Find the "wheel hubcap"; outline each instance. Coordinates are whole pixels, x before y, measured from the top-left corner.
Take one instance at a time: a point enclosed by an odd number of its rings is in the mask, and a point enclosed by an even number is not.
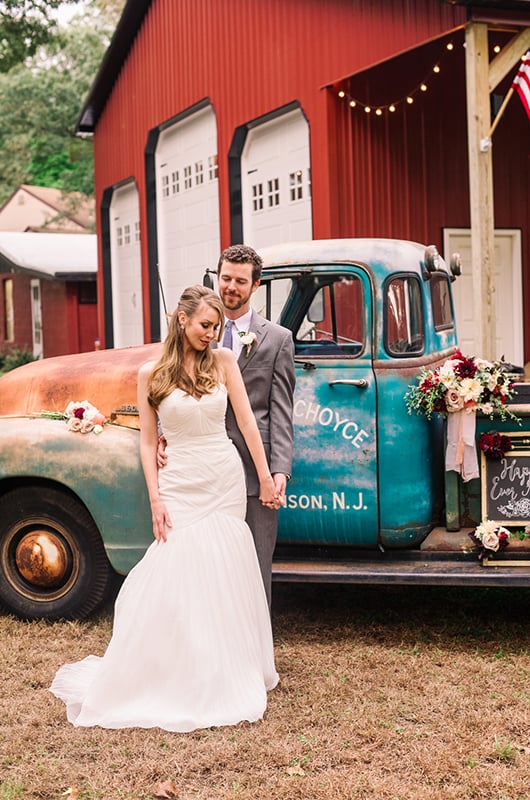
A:
[[[32,585],[47,588],[52,588],[60,584],[64,579],[68,570],[68,553],[62,541],[58,536],[47,530],[32,530],[21,538],[16,548],[15,557],[17,568],[25,580]]]

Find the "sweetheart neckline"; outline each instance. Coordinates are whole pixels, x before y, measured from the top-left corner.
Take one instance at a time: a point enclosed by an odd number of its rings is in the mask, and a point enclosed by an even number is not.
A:
[[[195,401],[199,404],[203,397],[208,396],[203,394],[198,397],[187,393],[179,387],[175,387],[174,391],[180,392],[183,397],[188,397]],[[218,380],[216,386],[218,390],[222,388],[226,391],[226,385]],[[213,396],[215,392],[207,393]]]

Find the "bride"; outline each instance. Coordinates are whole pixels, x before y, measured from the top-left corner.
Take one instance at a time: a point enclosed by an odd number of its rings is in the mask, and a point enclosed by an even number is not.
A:
[[[154,541],[124,581],[116,602],[112,637],[102,658],[91,655],[77,663],[62,665],[52,682],[51,691],[66,704],[68,720],[76,726],[99,726],[107,728],[156,727],[179,732],[261,719],[266,709],[266,693],[277,684],[270,615],[250,529],[245,522],[246,495],[244,473],[238,453],[226,433],[224,419],[229,399],[260,478],[260,502],[275,509],[279,504],[261,439],[234,355],[230,350],[209,346],[222,337],[224,313],[220,298],[208,288],[196,286],[185,289],[173,314],[160,361],[147,363],[139,370],[138,387],[141,459],[151,506]],[[167,466],[159,472],[156,465],[159,420],[167,441]]]

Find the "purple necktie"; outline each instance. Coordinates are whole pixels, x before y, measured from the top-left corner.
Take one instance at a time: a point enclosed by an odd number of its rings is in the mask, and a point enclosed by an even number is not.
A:
[[[232,329],[235,323],[231,320],[226,320],[225,328],[222,342],[222,346],[229,349],[232,349]]]

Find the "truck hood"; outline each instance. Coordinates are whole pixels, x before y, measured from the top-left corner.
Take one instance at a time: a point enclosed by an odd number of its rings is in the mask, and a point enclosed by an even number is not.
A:
[[[63,412],[70,401],[79,402],[86,399],[99,409],[108,418],[124,406],[137,406],[137,375],[139,367],[147,361],[157,359],[161,355],[162,345],[157,343],[142,346],[98,351],[44,359],[24,365],[7,373],[0,378],[0,416],[37,414],[45,410]]]

